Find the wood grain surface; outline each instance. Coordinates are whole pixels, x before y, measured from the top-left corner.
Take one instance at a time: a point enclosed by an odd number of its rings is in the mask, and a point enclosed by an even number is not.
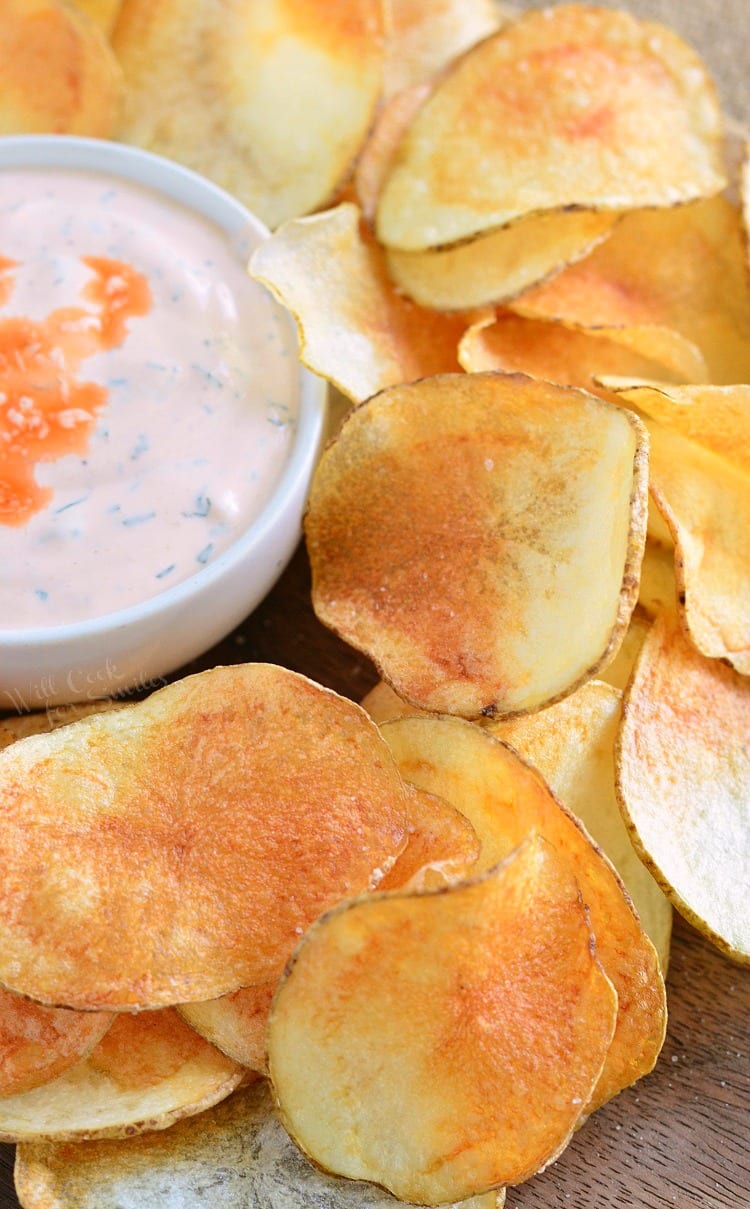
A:
[[[730,963],[680,919],[676,918],[668,990],[670,1019],[667,1040],[656,1070],[593,1116],[550,1170],[508,1194],[507,1209],[663,1209],[750,1209],[750,970]],[[309,569],[301,546],[280,582],[260,608],[226,640],[182,672],[196,671],[220,663],[261,660],[282,663],[358,700],[377,679],[371,665],[318,624],[309,605]],[[640,16],[668,22],[699,49],[709,63],[728,113],[750,126],[750,73],[747,69],[750,37],[750,5],[747,0],[631,0],[623,5]],[[18,1209],[12,1181],[13,1147],[0,1146],[0,1209]],[[521,9],[541,6],[519,3]],[[750,893],[750,885],[737,892]]]

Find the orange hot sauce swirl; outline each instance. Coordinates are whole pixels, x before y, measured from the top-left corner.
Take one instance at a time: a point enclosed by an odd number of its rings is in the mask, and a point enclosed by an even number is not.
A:
[[[147,314],[151,306],[151,293],[146,277],[122,261],[99,257],[81,258],[94,275],[82,292],[90,307],[74,306],[58,308],[41,321],[23,317],[0,318],[0,524],[19,527],[48,503],[53,491],[36,483],[35,470],[38,463],[53,461],[66,455],[85,453],[99,413],[109,397],[105,386],[78,380],[81,362],[92,355],[121,345],[126,338],[128,319]],[[14,261],[0,257],[0,307],[12,296]]]

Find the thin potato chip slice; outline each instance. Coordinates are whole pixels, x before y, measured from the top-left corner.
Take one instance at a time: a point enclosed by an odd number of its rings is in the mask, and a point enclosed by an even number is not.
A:
[[[652,876],[637,856],[622,818],[615,792],[615,765],[614,748],[621,720],[621,694],[608,684],[593,681],[583,686],[567,699],[531,716],[484,723],[491,734],[510,744],[543,775],[559,800],[583,823],[589,834],[616,868],[633,902],[645,931],[656,948],[662,971],[667,971],[672,919],[671,905]],[[607,959],[600,944],[600,957],[607,969]]]
[[[596,379],[610,373],[635,378],[660,378],[670,380],[674,377],[673,369],[610,338],[610,329],[575,330],[556,322],[529,319],[507,310],[498,312],[493,321],[481,320],[466,331],[459,346],[459,360],[467,372],[478,372],[495,369],[507,372],[522,372],[562,385],[574,385],[615,400],[617,396],[603,389]]]
[[[268,287],[296,319],[300,332],[300,358],[306,366],[330,380],[350,398],[358,402],[387,386],[438,373],[459,370],[456,346],[472,317],[446,316],[424,310],[399,295],[388,278],[382,251],[361,224],[357,207],[347,202],[333,210],[285,224],[276,234],[257,249],[251,261],[251,275]]]
[[[453,59],[478,41],[496,31],[502,22],[501,5],[492,0],[384,0],[387,37],[384,71],[384,91],[386,96],[431,79]]]
[[[444,375],[382,392],[351,413],[320,462],[314,481],[305,526],[313,573],[313,603],[320,619],[354,646],[369,653],[398,694],[416,705],[471,717],[528,710],[569,692],[613,657],[627,626],[637,592],[637,576],[645,535],[645,451],[641,427],[635,417],[592,396],[514,375]]]
[[[138,1135],[125,1141],[62,1143],[23,1143],[16,1149],[15,1184],[24,1209],[135,1209],[177,1204],[180,1209],[205,1209],[208,1188],[213,1209],[321,1209],[398,1209],[398,1203],[384,1190],[373,1185],[336,1179],[312,1167],[294,1144],[276,1117],[266,1082],[258,1081],[198,1116],[183,1120],[164,1132]],[[503,1209],[503,1190],[480,1199],[444,1209]]]
[[[54,133],[107,138],[113,136],[122,90],[121,71],[109,45],[100,31],[78,13],[74,6],[51,0],[3,0],[0,10],[0,135]]]
[[[683,636],[675,611],[666,609],[652,626],[627,693],[617,753],[618,794],[635,846],[675,906],[696,927],[730,957],[750,963],[750,914],[747,890],[750,861],[750,683],[719,662],[702,657]]]
[[[379,731],[358,706],[290,671],[269,665],[252,664],[218,669],[187,678],[126,709],[91,716],[52,733],[27,738],[0,753],[0,799],[4,807],[0,841],[0,982],[44,1002],[75,1007],[124,1009],[205,1000],[279,975],[301,932],[329,905],[376,885],[406,843],[406,791]]]
[[[56,1078],[88,1054],[101,1039],[113,1020],[111,1013],[84,1013],[45,1007],[7,991],[0,990],[0,1098],[25,1092]]]
[[[307,934],[277,992],[269,1023],[269,1067],[282,1119],[299,1146],[323,1169],[380,1182],[401,1198],[431,1204],[471,1195],[499,1184],[520,1182],[547,1164],[566,1144],[597,1078],[612,1036],[617,997],[593,954],[587,920],[575,881],[549,844],[535,836],[499,866],[476,879],[431,892],[383,895],[344,905],[317,922]]]
[[[620,12],[573,4],[526,14],[462,56],[436,86],[400,144],[378,207],[377,234],[386,246],[412,251],[450,244],[509,223],[526,214],[572,206],[616,211],[639,206],[668,206],[717,193],[726,185],[721,150],[721,121],[717,95],[700,59],[671,31]]]
[[[685,385],[637,384],[629,386],[623,384],[619,387],[621,395],[663,428],[695,442],[750,474],[750,386]]]
[[[121,1014],[88,1057],[55,1080],[33,1090],[0,1099],[0,1141],[24,1141],[45,1138],[63,1140],[102,1137],[125,1137],[148,1130],[163,1129],[185,1116],[200,1112],[230,1094],[248,1073],[200,1037],[170,1009],[134,1015]]]
[[[407,846],[379,884],[379,889],[418,889],[445,884],[469,873],[479,854],[479,840],[469,821],[451,806],[430,794],[409,786],[407,797]],[[276,980],[256,986],[245,988],[208,1002],[182,1005],[177,1010],[196,1031],[234,1060],[256,1071],[266,1073],[266,1024],[273,995],[277,984]]]
[[[393,718],[418,714],[424,712],[406,702],[384,681],[379,681],[362,699],[361,704],[376,723],[380,724]]]
[[[470,819],[483,845],[476,871],[485,870],[504,858],[531,833],[541,834],[554,846],[560,859],[568,863],[588,908],[599,959],[616,990],[619,998],[617,1028],[603,1068],[585,1111],[590,1112],[653,1068],[662,1046],[666,1022],[665,990],[656,952],[644,932],[617,873],[575,817],[558,802],[541,775],[522,760],[516,752],[482,728],[457,719],[412,716],[384,723],[381,731],[391,747],[405,779],[429,791],[441,795]]]
[[[666,211],[641,210],[625,215],[608,240],[597,246],[589,256],[512,302],[513,309],[528,317],[557,320],[584,328],[612,328],[631,333],[631,341],[648,355],[654,337],[648,332],[659,328],[681,334],[701,351],[709,373],[691,380],[721,383],[746,382],[750,373],[750,299],[741,226],[736,206],[721,196]]]
[[[382,21],[378,0],[246,0],[241,4],[207,4],[194,0],[124,0],[112,41],[128,86],[118,137],[182,162],[225,187],[271,227],[325,204],[348,175],[373,119],[382,84]]]
[[[278,980],[273,980],[256,986],[244,988],[208,1002],[179,1005],[177,1011],[195,1031],[233,1060],[252,1070],[266,1074],[265,1038],[268,1015]]]
[[[408,811],[408,841],[406,847],[379,885],[379,890],[428,888],[453,881],[470,873],[480,853],[480,841],[469,820],[447,802],[413,786],[409,786]]]
[[[453,247],[420,251],[385,250],[388,273],[399,289],[420,305],[448,311],[465,309],[509,300],[565,266],[588,254],[613,228],[619,216],[603,212],[569,210],[523,216],[511,225],[477,237]]]
[[[353,182],[355,194],[365,220],[371,225],[374,220],[380,191],[396,147],[413,117],[431,91],[430,83],[416,84],[397,93],[382,107],[356,165]]]
[[[646,414],[650,435],[651,463],[651,494],[668,525],[675,542],[675,576],[680,610],[694,645],[706,656],[726,659],[741,673],[750,674],[750,436],[750,387],[672,387],[643,385],[619,388],[620,396]]]
[[[629,626],[617,655],[613,661],[599,674],[599,679],[620,691],[624,689],[630,677],[633,667],[650,625],[650,619],[645,611],[639,603],[634,611]]]

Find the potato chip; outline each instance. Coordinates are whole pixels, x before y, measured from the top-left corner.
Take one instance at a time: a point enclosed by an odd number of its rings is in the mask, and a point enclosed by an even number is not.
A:
[[[613,657],[626,629],[637,591],[637,577],[645,534],[645,450],[639,421],[601,399],[515,375],[443,375],[382,392],[350,414],[321,460],[314,480],[305,525],[313,576],[313,604],[320,619],[352,645],[369,654],[401,697],[422,707],[469,716],[530,710],[569,692]]]
[[[391,747],[405,779],[443,797],[470,819],[483,845],[476,868],[480,872],[502,859],[531,833],[542,834],[570,866],[588,908],[598,956],[619,997],[617,1028],[603,1070],[585,1110],[590,1112],[653,1068],[663,1043],[666,1021],[665,990],[656,952],[644,932],[617,873],[574,816],[557,801],[540,774],[523,762],[517,753],[483,729],[458,719],[423,717],[400,718],[383,724],[382,733]]]
[[[741,227],[737,207],[721,196],[671,210],[640,210],[626,215],[608,240],[597,246],[590,255],[513,302],[513,309],[528,317],[558,320],[581,327],[621,329],[621,338],[630,331],[633,344],[649,353],[655,327],[682,335],[702,352],[708,371],[705,376],[688,375],[693,381],[744,382],[750,380],[750,300]]]
[[[15,1184],[24,1209],[129,1209],[174,1205],[182,1209],[205,1209],[208,1188],[213,1209],[332,1209],[398,1209],[398,1203],[384,1190],[373,1185],[334,1178],[312,1167],[292,1142],[275,1115],[267,1084],[258,1080],[200,1115],[183,1120],[164,1132],[138,1135],[125,1141],[23,1143],[16,1149]],[[501,1192],[444,1209],[502,1209],[505,1192]]]
[[[496,31],[502,22],[501,6],[493,0],[385,0],[387,41],[384,69],[384,90],[386,97],[432,78],[457,56],[483,38]]]
[[[750,962],[750,916],[747,896],[750,824],[750,682],[717,661],[700,656],[683,635],[675,611],[665,610],[654,624],[642,651],[626,697],[617,755],[618,794],[635,846],[677,909],[728,956],[740,962]]]
[[[377,724],[391,719],[406,716],[418,715],[424,712],[406,702],[384,681],[379,681],[365,696],[360,703]]]
[[[381,14],[378,0],[349,0],[345,5],[324,0],[248,0],[244,4],[216,5],[194,0],[124,0],[112,42],[124,71],[127,88],[119,137],[188,165],[227,189],[270,227],[326,204],[349,173],[373,119],[381,88],[383,51]]]
[[[693,644],[706,656],[727,659],[740,673],[750,673],[750,473],[750,387],[659,387],[644,385],[620,389],[621,397],[649,415],[651,494],[668,524],[675,541],[675,573],[679,605]]]
[[[235,1061],[257,1072],[266,1073],[265,1037],[268,1014],[277,983],[275,979],[256,986],[244,988],[207,1002],[181,1005],[176,1009],[192,1028],[213,1045]]]
[[[452,806],[430,793],[411,786],[408,801],[408,841],[406,847],[379,885],[379,890],[428,888],[456,880],[470,873],[480,853],[480,841],[469,820]]]
[[[674,543],[670,529],[654,501],[650,498],[649,503],[647,533],[647,541],[662,547],[666,550],[674,550]]]
[[[246,1071],[199,1037],[171,1008],[153,1012],[119,1015],[89,1056],[53,1081],[28,1092],[0,1099],[0,1140],[15,1142],[46,1138],[60,1140],[131,1136],[139,1132],[165,1128],[186,1116],[197,1113],[228,1096],[247,1075]]]
[[[378,236],[386,246],[413,251],[450,244],[509,223],[526,214],[570,207],[617,210],[643,206],[669,206],[718,193],[726,184],[721,149],[721,117],[715,90],[699,57],[670,30],[619,12],[573,4],[526,14],[462,56],[440,80],[400,144],[379,203],[377,221]]]
[[[610,329],[574,330],[557,322],[528,319],[509,310],[496,312],[494,320],[482,319],[466,331],[459,346],[459,360],[468,373],[495,369],[507,372],[522,372],[562,385],[577,386],[617,401],[617,396],[602,387],[596,379],[609,373],[638,378],[674,378],[674,370],[610,338]]]
[[[671,904],[636,854],[621,815],[615,793],[614,747],[621,720],[621,698],[619,692],[608,684],[592,680],[565,700],[531,716],[484,723],[491,734],[511,745],[543,775],[557,797],[584,825],[589,834],[615,867],[630,895],[644,929],[657,951],[662,971],[667,971],[672,921]],[[599,955],[607,969],[607,961],[600,943]]]
[[[534,836],[504,862],[478,878],[430,892],[381,895],[347,904],[323,917],[308,931],[279,987],[268,1024],[269,1069],[282,1118],[298,1146],[325,1170],[382,1184],[400,1198],[434,1205],[530,1177],[560,1153],[570,1136],[599,1073],[611,1039],[616,1011],[616,995],[594,956],[585,912],[575,880],[549,844]]]
[[[0,10],[0,135],[48,133],[80,135],[105,138],[113,136],[122,90],[121,71],[110,47],[101,33],[72,6],[55,0],[3,0]]]
[[[631,403],[666,430],[680,434],[750,474],[750,385],[725,386],[701,385],[669,386],[659,383],[627,386],[620,390],[621,397]]]
[[[292,312],[300,330],[300,357],[304,364],[333,383],[350,398],[358,402],[387,386],[435,374],[458,370],[457,344],[472,317],[444,316],[424,310],[399,295],[388,278],[382,251],[360,223],[358,207],[346,202],[334,210],[289,223],[256,250],[251,261],[251,275],[264,284]]]
[[[421,305],[449,312],[508,300],[565,266],[586,255],[612,230],[618,216],[603,212],[569,210],[523,216],[511,225],[448,248],[411,251],[386,249],[386,262],[390,276],[399,289]]]
[[[469,821],[455,809],[429,793],[408,786],[407,804],[408,836],[407,846],[379,884],[379,889],[419,889],[452,881],[469,872],[479,853],[479,840]],[[182,1005],[177,1010],[192,1027],[216,1047],[239,1063],[262,1073],[266,1072],[265,1038],[267,1017],[277,982],[273,980],[255,987],[248,987],[208,1002]]]
[[[391,159],[403,134],[419,108],[431,91],[431,84],[426,82],[413,85],[395,94],[381,108],[357,162],[353,180],[355,197],[368,224],[373,223],[383,181],[390,167]]]
[[[290,671],[269,665],[252,664],[217,669],[184,679],[125,709],[91,716],[52,733],[29,737],[0,753],[0,791],[4,823],[0,836],[0,983],[45,1003],[84,1008],[125,1009],[204,1000],[278,976],[301,932],[329,905],[376,885],[406,844],[406,791],[378,729],[358,706]]]
[[[629,626],[617,655],[613,661],[598,675],[600,680],[620,691],[624,689],[630,677],[634,665],[650,625],[650,619],[645,611],[639,603],[632,614]]]
[[[0,1098],[26,1092],[57,1077],[87,1055],[101,1039],[113,1020],[111,1013],[78,1012],[45,1007],[7,991],[0,990]]]

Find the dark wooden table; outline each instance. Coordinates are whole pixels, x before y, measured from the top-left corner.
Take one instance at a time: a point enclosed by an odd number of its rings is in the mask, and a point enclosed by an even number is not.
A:
[[[677,919],[668,982],[670,1017],[669,1033],[656,1071],[598,1112],[578,1134],[562,1157],[545,1173],[507,1195],[507,1209],[662,1209],[665,1205],[687,1209],[747,1209],[750,1204],[750,970],[731,964],[682,921]],[[371,665],[318,624],[309,605],[309,573],[305,550],[300,548],[282,579],[263,605],[230,637],[186,670],[195,671],[217,664],[259,660],[281,663],[353,698],[360,698],[377,679]],[[18,1207],[12,1185],[13,1148],[1,1147],[0,1209]]]

